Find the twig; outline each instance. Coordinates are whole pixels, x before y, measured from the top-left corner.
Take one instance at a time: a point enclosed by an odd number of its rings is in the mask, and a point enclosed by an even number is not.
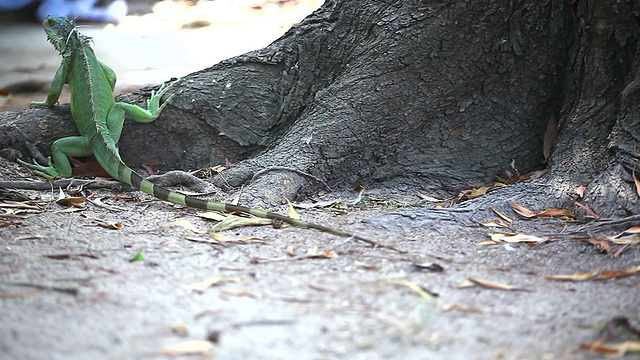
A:
[[[80,289],[76,287],[64,287],[52,285],[42,284],[27,282],[6,282],[3,284],[31,287],[44,290],[51,290],[66,293],[75,296],[79,295]]]
[[[32,190],[49,190],[54,187],[61,187],[65,188],[71,186],[82,186],[88,188],[111,188],[122,185],[120,181],[108,180],[82,179],[59,179],[61,180],[49,181],[31,181],[27,180],[9,181],[0,181],[0,188],[10,188]]]

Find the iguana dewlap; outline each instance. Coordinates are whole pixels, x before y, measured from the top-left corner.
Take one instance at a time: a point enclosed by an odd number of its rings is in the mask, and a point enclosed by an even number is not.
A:
[[[240,212],[263,218],[278,220],[298,227],[309,228],[337,235],[358,239],[373,245],[379,245],[371,240],[339,230],[303,221],[263,210],[234,205],[203,200],[191,197],[156,186],[136,173],[121,160],[117,146],[123,127],[125,117],[141,123],[153,122],[173,96],[172,94],[164,103],[160,104],[161,98],[173,84],[164,85],[156,92],[152,92],[146,109],[136,105],[116,101],[113,92],[116,80],[115,72],[97,59],[91,46],[91,39],[79,32],[74,20],[63,17],[45,19],[43,23],[48,39],[62,56],[62,62],[51,83],[51,88],[46,100],[40,102],[32,101],[32,106],[53,106],[58,100],[64,84],[68,84],[71,92],[71,111],[80,135],[58,139],[52,145],[51,151],[52,155],[47,166],[19,161],[37,174],[50,179],[57,177],[70,177],[72,173],[71,166],[68,156],[89,156],[93,154],[99,163],[113,178],[133,186],[148,194],[169,202],[201,209],[228,212]]]

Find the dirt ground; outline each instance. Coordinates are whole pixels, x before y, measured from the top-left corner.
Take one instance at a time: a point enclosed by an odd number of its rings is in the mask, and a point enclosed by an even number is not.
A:
[[[372,247],[354,240],[299,228],[245,227],[220,232],[227,238],[213,237],[208,233],[217,222],[197,216],[198,211],[161,202],[139,192],[113,189],[86,189],[79,194],[90,196],[80,207],[56,204],[61,190],[16,191],[32,199],[17,205],[0,191],[0,352],[2,359],[162,359],[166,358],[245,359],[597,359],[601,355],[581,349],[581,344],[600,340],[607,324],[613,317],[626,316],[636,328],[640,319],[640,282],[637,274],[596,281],[551,281],[548,276],[630,269],[640,265],[640,249],[637,244],[613,258],[612,254],[622,246],[614,244],[607,255],[588,243],[561,236],[584,226],[585,222],[548,219],[522,219],[501,199],[493,205],[513,219],[511,231],[555,240],[532,246],[522,243],[480,244],[501,229],[482,226],[485,221],[508,223],[489,208],[436,209],[407,186],[368,189],[356,205],[343,200],[341,208],[297,210],[304,220],[339,228],[397,247],[404,252]],[[167,79],[176,67],[150,66],[140,75],[137,57],[121,69],[124,89]],[[59,61],[36,24],[19,24],[12,34],[40,34],[44,42],[39,76],[49,79]],[[4,61],[0,87],[38,72],[26,71],[22,57],[13,52],[15,61]],[[21,180],[33,178],[24,168],[0,158],[0,180]],[[40,98],[42,94],[17,94],[5,109]],[[634,339],[630,333],[619,330],[611,344]],[[601,239],[622,229],[611,227],[592,232]],[[99,39],[98,32],[92,34],[99,49],[113,44]],[[329,196],[350,200],[356,193],[338,192]],[[512,290],[496,289],[500,284],[514,286]],[[71,190],[63,190],[65,196],[80,196]],[[285,205],[272,210],[287,213]],[[638,359],[638,352],[622,358]]]

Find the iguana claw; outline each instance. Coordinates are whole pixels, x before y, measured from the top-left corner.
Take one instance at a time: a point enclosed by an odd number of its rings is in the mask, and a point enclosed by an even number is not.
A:
[[[166,83],[162,84],[158,91],[152,91],[150,97],[147,101],[147,109],[153,114],[159,114],[162,110],[173,98],[175,94],[170,95],[161,106],[160,101],[162,97],[178,80],[172,81],[174,82]]]
[[[48,158],[48,166],[44,166],[39,164],[34,160],[30,163],[17,159],[17,162],[23,165],[31,170],[35,174],[43,177],[49,180],[53,179],[60,176],[51,159],[52,158]]]

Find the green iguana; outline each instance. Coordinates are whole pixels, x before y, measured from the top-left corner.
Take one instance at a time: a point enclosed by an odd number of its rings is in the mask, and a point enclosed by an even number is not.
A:
[[[116,78],[114,71],[97,59],[91,46],[91,38],[83,35],[79,32],[74,20],[64,17],[47,18],[42,22],[48,39],[62,57],[62,62],[51,83],[51,88],[46,100],[40,102],[32,101],[31,106],[54,106],[58,100],[64,84],[68,84],[71,92],[71,112],[81,135],[58,139],[52,145],[51,150],[53,162],[50,157],[48,166],[19,161],[39,175],[49,179],[57,177],[69,177],[73,174],[68,156],[88,156],[93,154],[101,166],[114,178],[135,187],[148,194],[173,203],[201,209],[228,212],[240,212],[263,218],[281,221],[298,227],[315,229],[324,232],[357,239],[379,247],[379,244],[371,240],[339,230],[254,208],[203,200],[191,197],[156,186],[136,173],[121,160],[117,146],[123,127],[125,117],[141,123],[153,122],[173,96],[169,96],[165,102],[160,104],[161,98],[173,84],[161,86],[157,92],[153,92],[147,102],[147,109],[123,102],[116,102],[113,94]]]

